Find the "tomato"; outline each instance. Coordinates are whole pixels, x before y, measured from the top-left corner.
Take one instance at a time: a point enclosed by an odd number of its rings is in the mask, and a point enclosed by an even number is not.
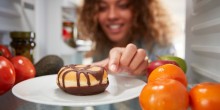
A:
[[[5,46],[0,44],[0,55],[5,57],[9,59],[13,56],[12,55],[8,48]]]
[[[0,95],[4,94],[6,92],[11,89],[15,82],[15,78],[16,74],[15,75],[15,70],[12,64],[9,60],[2,56],[0,56]]]
[[[150,82],[143,88],[139,97],[139,101],[142,108],[142,110],[187,110],[187,109],[189,105],[189,96],[186,87],[178,81],[171,79],[158,79],[158,80],[151,82]]]
[[[31,61],[27,58],[23,56],[16,56],[12,58],[11,61],[14,66],[16,74],[16,82],[14,83],[17,83],[27,79],[35,77],[36,73],[35,67],[34,66]]]
[[[207,82],[203,82],[203,83],[198,84],[193,87],[190,91],[189,93],[190,95],[191,106],[192,110],[220,110],[220,83]]]

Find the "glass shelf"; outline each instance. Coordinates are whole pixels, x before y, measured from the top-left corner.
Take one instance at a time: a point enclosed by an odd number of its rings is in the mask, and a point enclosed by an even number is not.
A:
[[[19,17],[19,13],[10,9],[5,8],[1,7],[0,8],[0,16],[9,17]]]

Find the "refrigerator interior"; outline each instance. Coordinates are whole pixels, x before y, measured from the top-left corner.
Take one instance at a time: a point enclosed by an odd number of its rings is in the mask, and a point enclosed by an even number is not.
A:
[[[185,54],[188,65],[188,70],[187,74],[189,81],[191,84],[195,84],[200,82],[209,81],[220,82],[220,73],[219,75],[220,67],[219,69],[220,61],[220,30],[220,1],[218,0],[187,0],[186,17],[186,54]]]
[[[63,16],[68,18],[73,16],[66,13],[62,14],[62,7],[63,3],[62,0],[0,0],[0,42],[6,45],[10,44],[9,31],[33,31],[37,33],[36,41],[37,45],[35,48],[35,58],[37,62],[42,56],[50,54],[55,54],[67,59],[65,60],[67,64],[68,61],[75,62],[81,62],[76,59],[82,56],[84,51],[79,51],[73,48],[68,47],[64,42],[60,42],[62,33],[60,30],[62,30],[62,26]],[[184,42],[184,55],[181,54],[180,56],[185,58],[187,62],[188,66],[187,76],[190,84],[195,84],[200,82],[209,81],[220,82],[220,66],[219,68],[220,62],[220,0],[186,0],[186,18],[182,18],[187,22],[184,22],[185,29],[183,30],[186,37],[177,42]],[[1,97],[0,98],[1,105],[11,105],[2,99],[8,99],[9,102],[14,100],[15,106],[23,102],[19,102],[13,97],[11,97],[12,93],[8,93],[7,96]]]

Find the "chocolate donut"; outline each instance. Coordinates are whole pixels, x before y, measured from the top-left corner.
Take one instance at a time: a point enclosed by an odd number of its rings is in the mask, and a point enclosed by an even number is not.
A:
[[[75,65],[71,64],[73,65],[68,65],[61,68],[58,73],[57,81],[57,85],[64,91],[70,94],[77,95],[91,95],[100,93],[105,91],[105,90],[109,84],[107,71],[102,67],[98,66],[88,65]]]

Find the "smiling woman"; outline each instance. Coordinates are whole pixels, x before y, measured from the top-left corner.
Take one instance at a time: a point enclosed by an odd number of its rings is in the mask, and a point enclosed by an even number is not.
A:
[[[78,25],[78,29],[81,37],[84,37],[92,40],[94,45],[92,50],[90,54],[93,58],[93,63],[102,66],[104,66],[113,73],[126,72],[137,76],[144,75],[146,70],[147,62],[149,62],[145,60],[146,55],[151,60],[156,60],[158,55],[174,54],[175,50],[171,42],[172,40],[172,24],[169,16],[166,11],[162,6],[160,0],[84,0],[84,4],[80,10]],[[128,101],[108,106],[108,105],[103,106],[95,107],[95,110],[111,109],[112,110],[116,109],[137,110],[141,109],[137,100]]]
[[[160,0],[117,0],[85,0],[83,6],[80,10],[78,22],[78,28],[81,37],[85,37],[92,40],[94,45],[92,52],[92,56],[96,56],[94,61],[98,61],[108,57],[108,53],[110,49],[116,46],[125,47],[129,43],[133,43],[137,45],[137,47],[146,49],[149,57],[152,58],[150,55],[155,53],[157,51],[153,51],[153,48],[157,48],[172,47],[171,40],[173,36],[172,23],[169,16],[168,16],[166,11],[161,5]],[[103,53],[104,55],[99,56]]]

